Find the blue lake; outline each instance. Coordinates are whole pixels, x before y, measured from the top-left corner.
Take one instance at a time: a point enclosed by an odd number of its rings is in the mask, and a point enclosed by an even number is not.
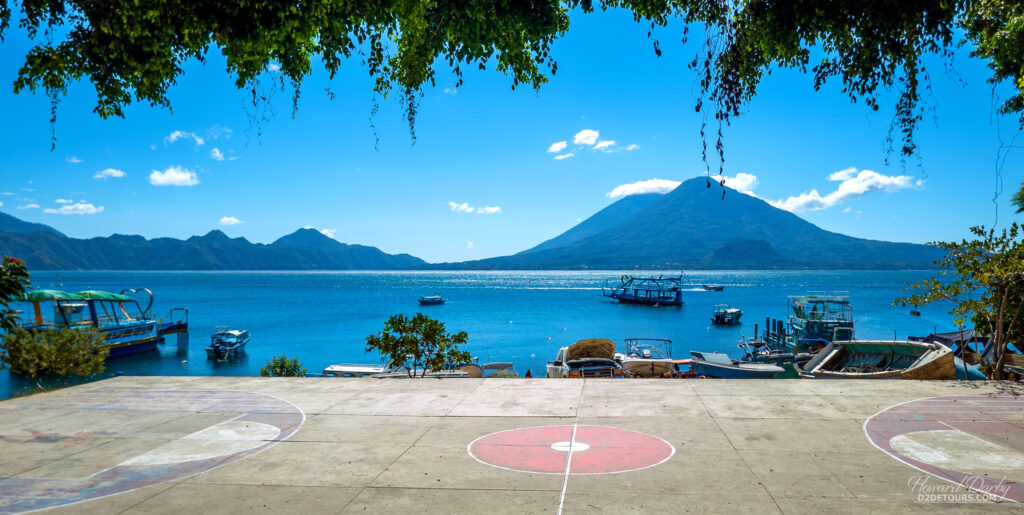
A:
[[[39,272],[32,274],[33,287],[77,291],[88,289],[119,291],[128,288],[149,288],[155,293],[154,313],[164,317],[172,307],[188,307],[190,318],[190,341],[180,346],[172,336],[155,352],[109,360],[105,377],[118,372],[131,375],[255,376],[269,357],[282,354],[298,358],[312,374],[335,362],[377,362],[380,357],[364,354],[366,336],[381,331],[384,321],[393,314],[423,312],[446,323],[449,332],[466,331],[469,335],[468,350],[482,361],[513,361],[520,376],[530,369],[535,376],[543,376],[545,362],[553,358],[559,347],[584,338],[605,337],[617,342],[629,337],[671,338],[675,358],[689,357],[689,350],[713,350],[739,356],[736,344],[741,336],[752,336],[755,322],[763,329],[765,317],[786,318],[787,296],[814,291],[847,291],[852,299],[857,338],[900,338],[953,328],[949,305],[924,306],[920,317],[909,316],[909,308],[889,305],[908,284],[933,275],[932,271],[769,271],[687,272],[683,280],[694,287],[683,293],[684,307],[663,308],[623,305],[601,296],[601,287],[608,278],[616,282],[624,272],[611,271],[589,272],[166,272]],[[207,361],[204,349],[217,326],[248,329],[252,336],[244,356],[232,362]],[[714,304],[725,303],[744,309],[743,324],[726,328],[709,326]],[[29,389],[25,381],[4,371],[0,373],[0,398]],[[448,301],[444,305],[419,307],[417,297],[441,293]],[[703,282],[725,285],[721,293],[698,289]]]

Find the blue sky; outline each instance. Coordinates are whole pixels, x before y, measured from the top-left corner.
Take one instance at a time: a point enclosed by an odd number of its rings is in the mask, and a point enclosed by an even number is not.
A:
[[[0,100],[4,120],[0,127],[0,210],[24,219],[49,224],[74,237],[104,236],[116,233],[185,238],[214,229],[266,244],[305,225],[320,228],[341,241],[376,246],[389,253],[407,252],[433,262],[475,259],[515,253],[557,235],[614,201],[611,192],[656,190],[705,172],[700,158],[699,117],[693,112],[695,77],[686,67],[698,44],[680,45],[678,25],[655,31],[665,55],[656,58],[644,24],[636,24],[626,12],[575,14],[569,33],[553,46],[559,72],[538,93],[528,88],[511,91],[511,80],[495,71],[471,71],[456,92],[453,77],[441,69],[437,86],[424,91],[417,122],[417,142],[413,145],[398,101],[383,98],[374,121],[380,147],[371,129],[372,81],[356,61],[347,63],[331,84],[320,70],[305,81],[298,111],[292,118],[290,91],[276,91],[266,109],[253,110],[245,93],[235,89],[216,50],[205,66],[192,61],[169,95],[174,111],[133,104],[122,119],[101,120],[91,112],[96,99],[89,83],[74,85],[59,105],[56,151],[50,152],[49,102],[43,95],[13,94],[11,85],[30,43],[12,29],[0,50]],[[897,155],[887,167],[884,144],[892,112],[851,104],[834,83],[814,93],[809,75],[777,70],[762,83],[757,97],[726,131],[726,173],[737,185],[826,229],[859,237],[914,242],[963,238],[972,224],[987,224],[1014,219],[1008,199],[1024,178],[1022,152],[1010,153],[999,176],[996,171],[1000,135],[1008,143],[1017,132],[1016,119],[994,116],[987,68],[962,50],[953,64],[963,83],[940,73],[933,76],[935,117],[924,121],[917,137],[922,159],[901,166]],[[1004,192],[995,204],[991,201],[1001,181]],[[329,85],[338,96],[332,101],[322,92]],[[274,92],[271,71],[265,89]]]

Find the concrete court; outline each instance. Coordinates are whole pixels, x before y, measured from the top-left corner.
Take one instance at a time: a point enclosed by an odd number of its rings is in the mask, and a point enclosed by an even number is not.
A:
[[[982,481],[998,481],[996,493],[1013,498],[1024,483],[1024,388],[1015,384],[905,381],[428,379],[404,380],[314,378],[122,377],[0,402],[0,513],[45,509],[44,513],[440,513],[599,513],[646,512],[854,513],[1023,512],[1021,505],[1007,500],[976,502],[919,502],[918,494],[972,493],[930,474],[949,466]],[[604,474],[530,473],[488,465],[470,455],[467,446],[482,437],[508,429],[563,425],[560,448],[546,441],[490,447],[510,461],[561,452],[569,462],[602,455],[626,457],[633,451],[585,434],[584,427],[606,426],[672,445],[674,456],[642,470]],[[915,468],[880,449],[890,447],[929,463]],[[895,407],[864,425],[875,414],[900,403],[939,397]],[[606,459],[611,468],[628,459]]]

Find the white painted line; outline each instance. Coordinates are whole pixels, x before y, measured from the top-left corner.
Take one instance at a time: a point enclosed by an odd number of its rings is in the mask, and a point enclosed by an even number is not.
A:
[[[961,486],[1007,501],[1018,503],[1019,501],[1005,497],[976,488],[969,485],[962,484],[949,478],[929,472],[918,467],[883,449],[878,445],[874,441],[868,433],[868,425],[871,420],[890,409],[899,407],[913,402],[922,401],[931,401],[950,396],[939,397],[921,398],[902,402],[881,410],[865,420],[862,429],[865,436],[874,447],[888,456],[920,472],[955,485]],[[934,421],[949,426],[941,421],[936,420]]]
[[[567,487],[570,474],[573,452],[578,424],[579,414],[583,393],[585,389],[585,380],[581,386],[580,393],[576,406],[572,434],[569,443],[568,453],[564,478],[560,498],[557,515],[562,515]]]

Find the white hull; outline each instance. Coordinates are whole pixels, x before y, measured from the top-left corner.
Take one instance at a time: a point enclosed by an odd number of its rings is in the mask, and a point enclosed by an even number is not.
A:
[[[669,359],[634,359],[626,358],[622,360],[622,367],[627,375],[635,377],[661,377],[667,374],[671,374],[674,367],[674,362]]]

